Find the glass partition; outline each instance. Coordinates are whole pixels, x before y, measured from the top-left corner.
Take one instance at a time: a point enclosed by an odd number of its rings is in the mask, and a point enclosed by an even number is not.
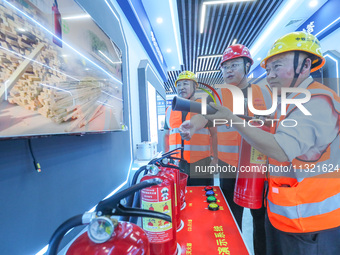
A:
[[[164,130],[165,118],[165,117],[166,105],[165,107],[166,102],[164,98],[158,93],[157,94],[157,107],[158,125],[158,130]]]

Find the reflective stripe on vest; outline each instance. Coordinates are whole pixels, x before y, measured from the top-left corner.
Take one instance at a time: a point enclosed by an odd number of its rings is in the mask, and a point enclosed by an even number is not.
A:
[[[273,213],[275,213],[285,217],[291,219],[305,218],[315,216],[322,214],[328,213],[333,211],[339,209],[340,193],[337,194],[326,199],[318,203],[310,203],[302,204],[295,206],[280,206],[276,205],[270,201],[268,201],[270,210]]]
[[[210,135],[210,131],[206,128],[203,128],[199,130],[194,134],[199,134]]]
[[[173,134],[178,133],[179,135],[180,131],[179,133],[179,128],[175,128],[168,131],[170,132],[168,133]]]
[[[218,145],[218,151],[230,153],[236,153],[240,152],[237,150],[239,150],[239,146],[230,146]]]
[[[210,152],[210,145],[201,146],[195,145],[184,145],[184,150],[187,151],[198,151],[203,152],[209,150]]]
[[[337,136],[328,146],[320,157],[320,158],[314,161],[304,161],[296,157],[292,162],[279,162],[273,159],[269,159],[269,170],[274,168],[286,170],[278,173],[277,171],[270,171],[268,199],[268,216],[273,226],[282,231],[296,233],[301,233],[319,231],[337,227],[340,226],[340,171],[336,169],[340,164],[339,150],[340,146],[339,132]],[[307,87],[312,92],[312,97],[322,95],[326,96],[330,99],[335,110],[340,114],[340,98],[331,90],[318,82],[314,82]],[[296,107],[289,105],[286,116],[281,116],[277,125],[293,111]],[[301,95],[296,95],[296,98]]]
[[[170,151],[175,149],[181,147],[181,144],[176,144],[174,145],[169,145],[169,149]]]
[[[226,124],[217,127],[218,158],[226,163],[236,167],[238,166],[239,158],[239,148],[241,141],[241,137],[234,127],[227,128]],[[271,100],[272,102],[270,90],[266,87],[261,88],[259,85],[251,85],[252,89],[253,99],[253,105],[255,109],[260,110],[265,110],[272,105]],[[227,89],[221,88],[221,94],[222,102],[223,106],[228,107],[232,111],[233,106],[233,102],[232,93]],[[248,115],[253,116],[252,113]]]
[[[208,129],[204,128],[195,133],[192,137],[190,141],[183,141],[184,144],[183,157],[187,162],[191,163],[206,158],[210,156],[210,133]],[[182,146],[182,140],[178,129],[182,122],[182,112],[178,111],[172,111],[171,107],[168,107],[166,115],[166,118],[168,122],[169,130],[169,150],[175,149]],[[190,120],[190,119],[194,114],[189,112],[186,117],[186,120]]]
[[[210,135],[210,133],[208,129],[204,128],[205,129],[202,129],[196,132],[195,134],[197,134]],[[176,128],[169,130],[170,134],[176,134],[174,133],[180,134],[179,129],[180,128]]]
[[[184,145],[184,150],[187,151],[198,151],[202,152],[203,151],[210,150],[210,145],[206,146],[189,145]],[[169,150],[171,150],[181,147],[181,144],[177,144],[175,145],[171,145],[169,146]]]

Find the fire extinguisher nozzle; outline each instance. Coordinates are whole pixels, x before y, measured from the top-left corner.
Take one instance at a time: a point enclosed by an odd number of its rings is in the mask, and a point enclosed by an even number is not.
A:
[[[146,180],[150,182],[150,183],[154,183],[156,185],[161,184],[163,182],[162,179],[158,178],[153,178],[155,179]]]

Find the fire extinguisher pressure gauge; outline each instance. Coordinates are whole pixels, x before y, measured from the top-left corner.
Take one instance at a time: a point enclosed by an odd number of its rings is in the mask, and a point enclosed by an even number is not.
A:
[[[109,218],[105,217],[97,217],[92,220],[89,225],[88,230],[88,235],[91,240],[95,243],[103,243],[107,241],[111,238],[114,231],[114,226],[112,222]]]

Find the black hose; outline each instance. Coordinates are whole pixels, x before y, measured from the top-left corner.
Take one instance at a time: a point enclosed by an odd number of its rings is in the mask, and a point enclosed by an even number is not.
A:
[[[132,207],[135,208],[140,208],[140,192],[136,192],[134,196]],[[136,224],[137,224],[138,218],[139,217],[135,217],[131,216],[129,219],[129,222]]]
[[[133,208],[139,208],[140,206],[140,192],[136,192],[133,196],[132,205]],[[139,217],[130,217],[128,221],[132,223],[133,223],[137,224],[138,218]],[[148,172],[146,168],[146,165],[145,167],[143,176],[145,176]],[[137,176],[135,181],[137,181],[137,180],[139,176],[142,171],[140,171]],[[132,183],[133,186],[136,183]],[[134,178],[136,176],[135,174]]]
[[[137,170],[134,175],[132,181],[131,186],[135,185],[137,182],[139,175],[142,171],[146,171],[146,166],[143,166]]]
[[[142,166],[136,171],[133,177],[130,187],[136,184],[139,176],[142,171],[146,171],[146,166]],[[132,194],[126,198],[126,202],[125,206],[129,207],[133,207],[133,203],[135,195],[136,194]],[[123,216],[119,218],[121,219],[119,220],[124,221],[129,221],[129,217],[127,216]]]
[[[58,228],[53,234],[49,242],[49,245],[47,254],[50,255],[57,255],[58,251],[58,248],[62,239],[67,232],[74,227],[81,225],[83,225],[82,220],[82,216],[84,215],[78,215],[69,219],[59,226]]]

